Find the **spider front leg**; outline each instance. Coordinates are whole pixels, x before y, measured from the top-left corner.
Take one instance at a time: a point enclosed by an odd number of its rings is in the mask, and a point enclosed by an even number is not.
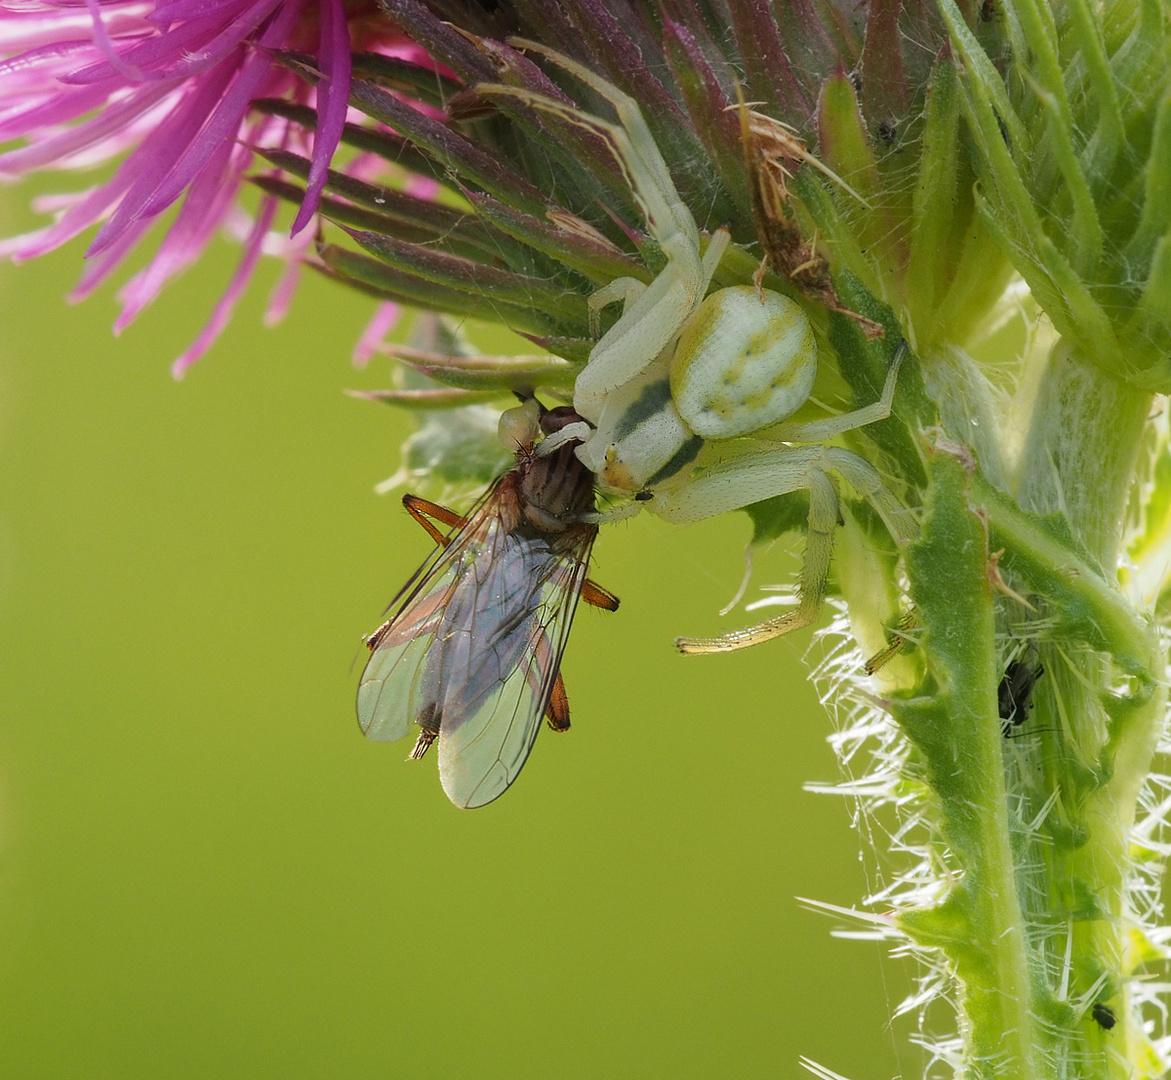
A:
[[[670,347],[702,301],[715,270],[730,240],[726,230],[715,231],[703,255],[695,219],[681,198],[635,100],[578,63],[552,49],[521,39],[511,39],[512,46],[542,55],[584,82],[613,106],[618,124],[604,120],[543,95],[513,87],[485,85],[477,88],[479,92],[507,95],[597,134],[607,143],[646,221],[647,227],[666,259],[666,265],[644,290],[632,289],[630,279],[619,279],[603,288],[601,299],[591,301],[591,318],[604,305],[620,299],[627,300],[623,314],[591,350],[588,363],[575,382],[574,409],[587,420],[596,425],[608,395],[637,376]]]
[[[591,335],[596,338],[601,336],[600,328],[601,312],[609,305],[621,301],[625,310],[630,307],[647,288],[645,284],[631,277],[621,277],[613,280],[590,295],[588,302],[588,310]]]
[[[701,259],[698,253],[698,231],[694,250],[682,233],[673,236],[671,245],[656,235],[668,259],[668,265],[645,287],[632,279],[618,278],[590,298],[591,323],[600,308],[621,298],[627,302],[623,313],[591,351],[587,365],[575,379],[574,410],[596,424],[608,395],[638,376],[674,342],[699,305],[730,239],[728,232],[722,228],[713,234]]]
[[[838,498],[827,471],[837,471],[875,507],[895,539],[903,543],[918,536],[918,526],[913,517],[883,485],[876,469],[854,453],[834,446],[780,447],[719,464],[679,490],[650,499],[649,508],[664,519],[684,525],[781,494],[806,489],[810,498],[805,559],[800,578],[798,607],[780,617],[709,639],[679,638],[676,643],[682,652],[692,654],[732,651],[754,645],[814,622],[824,595],[839,510]]]

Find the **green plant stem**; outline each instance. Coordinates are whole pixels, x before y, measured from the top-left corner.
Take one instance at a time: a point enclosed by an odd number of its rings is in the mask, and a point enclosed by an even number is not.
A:
[[[1123,519],[1151,397],[1114,379],[1065,342],[1049,357],[1015,478],[1020,504],[975,473],[962,506],[940,497],[940,467],[934,469],[931,517],[938,533],[948,528],[950,550],[977,542],[959,523],[965,511],[986,520],[988,551],[1004,551],[999,567],[1027,604],[1011,600],[1004,586],[996,603],[995,633],[1011,642],[1033,635],[1046,679],[1037,686],[1028,742],[1015,746],[1000,736],[995,697],[1002,661],[985,624],[962,623],[955,599],[965,595],[954,580],[942,591],[919,584],[917,600],[927,631],[925,645],[937,666],[948,722],[966,743],[951,750],[971,779],[932,781],[942,800],[946,838],[964,868],[963,885],[944,903],[961,911],[972,940],[940,941],[963,981],[972,1069],[1028,1077],[1071,1074],[1107,1078],[1131,1074],[1143,1036],[1128,1014],[1124,981],[1135,972],[1128,967],[1130,834],[1141,787],[1149,772],[1165,709],[1163,652],[1152,624],[1129,604],[1118,587],[1116,573]],[[945,573],[942,557],[929,564],[914,552],[908,562],[912,580]],[[1108,1037],[1089,1012],[1094,1003],[1109,1004],[1119,1021]],[[979,1004],[998,991],[1015,1002],[1016,1014],[1004,1003],[999,1016]],[[925,744],[912,723],[907,730],[932,760],[947,761]],[[961,800],[976,807],[958,830],[954,825]],[[962,648],[941,648],[941,629],[962,641]],[[922,939],[924,925],[910,919],[909,930]],[[975,711],[989,714],[975,724],[964,721]],[[953,577],[970,560],[953,558]],[[979,602],[971,586],[963,603]],[[1130,1042],[1129,1054],[1108,1052]],[[944,615],[926,614],[931,603]]]
[[[1139,791],[1150,770],[1166,704],[1161,677],[1165,660],[1153,626],[1128,605],[1115,584],[1124,513],[1130,493],[1142,432],[1152,406],[1152,396],[1108,375],[1067,342],[1060,342],[1051,353],[1033,412],[1033,420],[1016,473],[1020,504],[1035,513],[1061,513],[1075,541],[1101,567],[1102,599],[1118,618],[1096,613],[1088,630],[1064,643],[1057,639],[1043,646],[1041,657],[1052,677],[1048,691],[1038,695],[1036,719],[1041,741],[1037,756],[1040,772],[1024,772],[1026,790],[1033,805],[1055,791],[1060,793],[1043,827],[1048,843],[1035,846],[1049,882],[1046,907],[1032,914],[1051,925],[1049,954],[1065,950],[1070,996],[1089,993],[1102,975],[1105,979],[1094,1000],[1110,1000],[1119,1020],[1115,1040],[1142,1038],[1131,1026],[1121,983],[1133,972],[1124,968],[1129,902],[1126,894],[1130,836]],[[1101,1076],[1127,1075],[1132,1066],[1113,1054],[1098,1054]],[[1102,1032],[1089,1023],[1085,1040],[1102,1050]]]
[[[1065,338],[1053,348],[1039,389],[1025,446],[1017,471],[1016,492],[1022,507],[1035,513],[1064,513],[1076,537],[1107,572],[1113,574],[1119,553],[1123,513],[1128,499],[1142,432],[1152,408],[1153,396],[1149,391],[1136,389],[1108,375]]]
[[[894,703],[894,713],[921,756],[924,778],[939,801],[940,857],[953,868],[955,884],[935,906],[903,914],[899,921],[912,938],[945,953],[961,985],[967,1061],[972,1076],[1037,1078],[1073,1075],[1109,1079],[1131,1074],[1145,1036],[1127,1013],[1126,982],[1134,973],[1128,876],[1138,793],[1149,772],[1165,711],[1163,651],[1153,624],[1127,601],[1115,577],[1124,515],[1151,397],[1116,380],[1065,343],[1052,352],[1042,376],[1032,424],[1013,475],[1021,503],[983,477],[970,450],[938,435],[928,454],[929,481],[922,540],[908,549],[906,564],[926,665],[924,679],[911,695]],[[1043,667],[1027,737],[1018,744],[1003,737],[997,694],[1007,651],[1030,638]],[[1108,1034],[1092,1017],[1095,1003],[1114,1011],[1118,1025]]]
[[[924,758],[927,781],[940,799],[942,840],[959,866],[958,882],[937,907],[903,914],[899,922],[915,941],[942,949],[962,983],[968,1059],[973,1075],[1029,1078],[1045,1075],[1039,1047],[1045,1036],[1036,1021],[1024,919],[1018,900],[999,735],[996,692],[999,676],[992,597],[987,578],[987,549],[984,525],[970,498],[971,462],[962,448],[942,445],[929,458],[930,492],[922,540],[909,549],[907,563],[912,595],[923,627],[922,646],[929,659],[928,691],[895,706],[896,717]]]

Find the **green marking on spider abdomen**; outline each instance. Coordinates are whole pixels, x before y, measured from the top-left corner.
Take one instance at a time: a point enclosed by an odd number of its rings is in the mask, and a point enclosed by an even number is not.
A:
[[[810,324],[799,304],[779,294],[745,286],[720,290],[707,298],[679,338],[671,368],[671,391],[681,416],[696,434],[709,439],[727,438],[755,430],[791,415],[808,397],[816,371],[816,344]]]

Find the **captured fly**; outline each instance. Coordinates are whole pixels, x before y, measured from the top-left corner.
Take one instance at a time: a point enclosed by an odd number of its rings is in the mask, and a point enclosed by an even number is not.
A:
[[[574,455],[581,418],[568,406],[545,411],[533,398],[501,417],[501,437],[516,448],[516,465],[497,479],[466,518],[412,495],[404,496],[404,506],[439,544],[389,607],[390,617],[365,640],[371,654],[357,690],[357,714],[362,731],[371,739],[394,742],[418,727],[411,759],[420,759],[437,740],[440,782],[453,804],[472,809],[497,799],[516,778],[532,749],[543,715],[554,730],[569,729],[568,701],[559,669],[578,599],[610,611],[618,608],[618,599],[585,577],[596,532],[593,474]]]

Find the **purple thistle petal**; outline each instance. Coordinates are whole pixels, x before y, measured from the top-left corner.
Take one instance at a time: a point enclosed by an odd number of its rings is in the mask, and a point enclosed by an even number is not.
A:
[[[166,282],[195,261],[202,253],[216,232],[236,194],[237,183],[251,160],[251,154],[242,147],[224,142],[188,191],[179,214],[151,263],[127,282],[117,294],[124,307],[114,323],[114,333],[120,333],[154,300]]]
[[[64,129],[54,136],[40,140],[0,155],[0,177],[14,177],[60,160],[116,134],[154,106],[173,89],[166,84],[155,84],[138,92],[121,103],[107,107],[89,121]]]
[[[72,303],[78,303],[87,298],[121,263],[143,236],[152,223],[141,220],[122,233],[117,242],[109,247],[97,258],[89,262],[81,278],[67,298]]]
[[[110,65],[119,73],[134,81],[156,80],[163,77],[161,73],[147,73],[127,62],[118,54],[103,22],[99,0],[86,0],[86,4],[91,16],[94,39],[100,50],[108,57]]]
[[[251,233],[246,241],[243,255],[230,283],[218,302],[207,324],[193,343],[173,364],[171,369],[174,379],[182,379],[189,368],[200,359],[215,341],[226,326],[236,303],[248,284],[260,256],[265,235],[270,228],[275,217],[277,202],[276,198],[266,197],[261,202],[261,209]]]
[[[77,205],[95,189],[91,188],[77,192],[49,193],[35,196],[31,202],[31,207],[36,214],[54,214],[66,211]]]
[[[286,317],[294,295],[301,279],[305,253],[315,244],[316,238],[314,232],[303,232],[296,237],[289,239],[283,237],[280,252],[284,265],[282,272],[270,295],[263,318],[264,325],[271,326],[278,324]]]
[[[87,254],[87,258],[97,254],[116,239],[122,229],[142,216],[151,216],[146,203],[176,167],[175,158],[189,148],[192,137],[205,121],[209,111],[222,94],[233,73],[227,64],[222,69],[209,73],[202,78],[185,101],[152,132],[123,164],[118,173],[131,169],[137,176],[113,215],[100,229]],[[182,189],[176,188],[173,198],[156,209],[163,209]]]
[[[105,215],[107,211],[122,195],[131,182],[132,172],[126,169],[124,164],[110,181],[91,190],[84,198],[71,208],[53,225],[36,236],[36,242],[22,248],[13,254],[13,260],[17,262],[41,256],[69,241]]]
[[[365,369],[375,353],[384,351],[384,338],[398,323],[402,309],[398,303],[391,301],[380,304],[361,335],[352,352],[352,362],[355,368]]]
[[[148,17],[149,21],[160,26],[165,26],[174,22],[209,15],[222,17],[222,13],[240,6],[240,0],[220,0],[213,2],[206,0],[176,0],[171,3],[159,3]]]
[[[273,62],[266,53],[258,53],[249,57],[205,124],[195,137],[184,140],[186,147],[183,154],[137,210],[139,214],[154,215],[169,206],[205,164],[217,145],[226,138],[234,136],[247,109]],[[285,39],[299,15],[299,4],[288,4],[262,37],[261,46],[274,46]]]
[[[343,0],[320,0],[320,38],[319,61],[323,76],[317,85],[317,122],[312,159],[305,195],[291,230],[293,234],[300,232],[310,221],[317,209],[327,178],[328,167],[340,141],[348,107],[352,62],[350,41]]]
[[[281,318],[290,303],[302,264],[315,241],[314,230],[303,228],[313,217],[347,116],[351,63],[351,20],[359,47],[428,62],[396,26],[380,31],[365,8],[349,11],[342,0],[0,0],[0,144],[22,141],[0,153],[0,181],[42,168],[86,168],[123,158],[111,178],[90,189],[41,201],[40,211],[58,215],[48,227],[0,243],[0,255],[19,260],[43,254],[95,225],[100,226],[88,253],[91,260],[72,297],[80,300],[112,275],[166,208],[182,197],[182,204],[150,263],[123,285],[115,331],[120,332],[156,297],[163,286],[199,257],[220,226],[246,216],[237,203],[251,152],[241,143],[294,148],[310,157],[308,193],[297,216],[295,239],[265,236],[280,203],[266,198],[257,220],[247,219],[238,232],[246,235],[244,258],[206,328],[174,367],[180,376],[217,338],[262,253],[282,258],[286,267],[271,296],[265,321]],[[317,127],[308,133],[287,118],[249,113],[250,102],[258,96],[285,97],[300,105],[316,99]],[[274,60],[280,49],[314,51],[321,83],[314,89]],[[370,154],[368,169],[386,171],[385,160]]]
[[[240,47],[241,42],[245,42],[280,9],[285,9],[276,18],[279,24],[282,19],[286,30],[280,37],[282,41],[291,28],[303,5],[302,0],[241,0],[245,7],[243,12],[219,32],[217,36],[204,47],[199,56],[185,56],[170,69],[173,74],[189,77],[209,68]],[[260,41],[265,44],[272,32],[270,28],[261,35]],[[222,14],[217,14],[214,21],[222,22]]]
[[[0,258],[11,258],[15,262],[21,261],[19,254],[27,248],[34,248],[40,245],[44,237],[49,232],[49,226],[37,230],[0,240]]]
[[[434,178],[412,173],[407,179],[403,189],[405,193],[424,200],[434,200],[440,189],[440,185]]]
[[[53,90],[59,88],[60,78],[54,71],[79,56],[90,57],[94,48],[90,39],[80,38],[66,41],[57,41],[28,50],[0,62],[0,78],[20,77],[21,90],[26,93],[36,90]]]
[[[241,44],[284,0],[265,0],[262,6],[251,0],[236,0],[247,9],[225,29],[220,16],[193,20],[167,32],[164,36],[152,38],[134,46],[124,54],[124,59],[132,59],[136,65],[167,63],[167,77],[187,78],[210,69],[237,50]],[[88,83],[110,77],[115,72],[108,61],[101,61],[66,76],[61,81],[72,84]]]
[[[18,137],[46,126],[63,123],[100,106],[109,96],[109,88],[96,86],[56,94],[23,109],[18,108],[5,115],[0,125],[0,139],[5,140]]]
[[[57,6],[38,5],[36,9],[26,12],[11,11],[6,4],[3,10],[4,18],[0,23],[0,51],[7,53],[16,48],[28,50],[72,38],[88,40],[92,52],[92,22],[88,13],[81,5],[71,9]],[[106,8],[111,10],[106,29],[120,37],[130,38],[143,33],[149,33],[151,28],[145,22],[142,13],[146,5],[135,0],[127,4],[106,3]]]

